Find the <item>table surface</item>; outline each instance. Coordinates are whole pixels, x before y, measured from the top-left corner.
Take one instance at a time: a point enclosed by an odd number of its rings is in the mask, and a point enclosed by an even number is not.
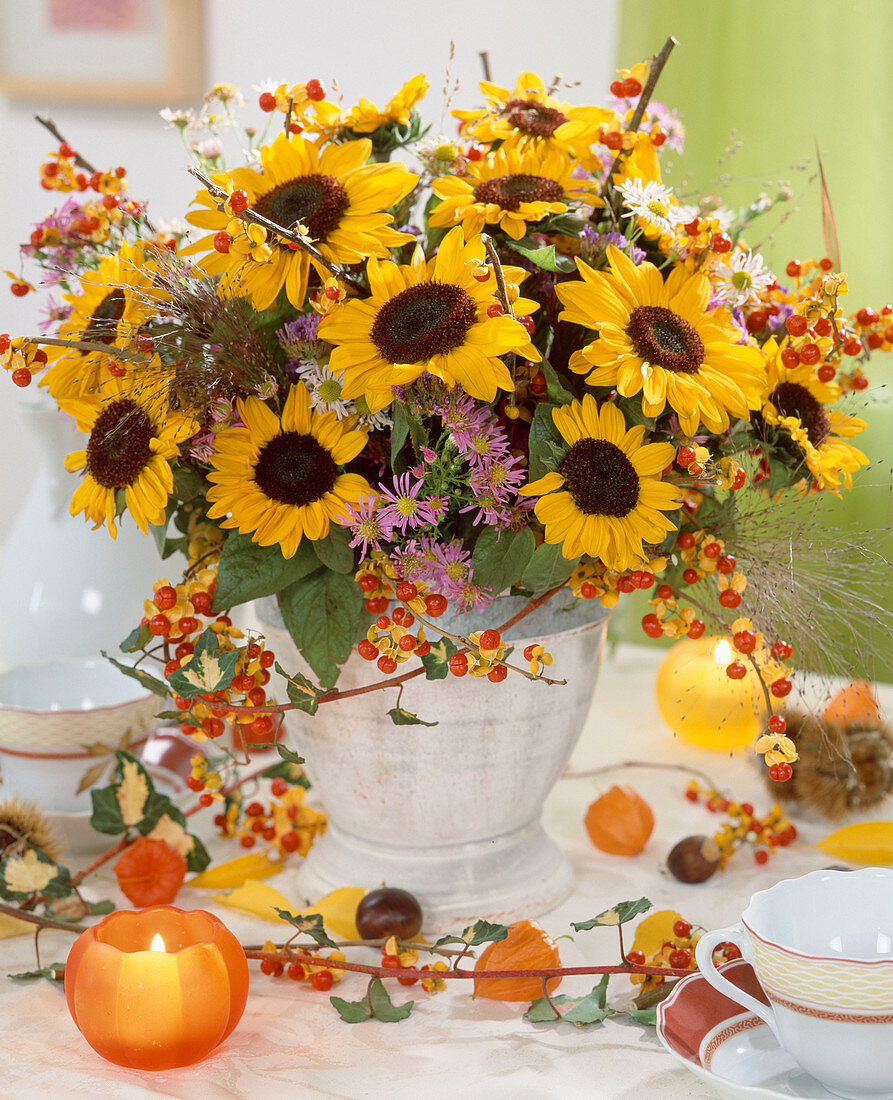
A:
[[[652,1029],[619,1020],[580,1029],[571,1024],[533,1025],[522,1019],[526,1006],[472,999],[461,982],[434,996],[397,986],[394,1001],[415,1000],[413,1015],[401,1023],[342,1024],[326,997],[303,984],[266,978],[252,965],[250,994],[242,1023],[216,1053],[199,1066],[153,1075],[107,1064],[86,1045],[69,1016],[61,988],[45,981],[13,983],[5,975],[34,967],[33,937],[0,940],[0,1025],[4,1051],[0,1076],[0,1096],[13,1100],[50,1095],[131,1100],[147,1097],[266,1100],[285,1097],[477,1098],[523,1100],[530,1098],[705,1098],[715,1094],[667,1055]],[[663,867],[667,851],[684,835],[715,832],[718,819],[683,797],[687,773],[632,766],[596,778],[571,774],[619,762],[657,760],[707,772],[719,786],[764,814],[772,800],[749,754],[704,753],[673,737],[659,718],[652,692],[661,651],[623,645],[605,659],[586,728],[568,770],[546,802],[543,822],[570,859],[577,877],[574,895],[540,921],[554,937],[571,934],[570,921],[583,921],[623,900],[648,897],[656,909],[678,909],[694,924],[713,929],[736,921],[754,891],[829,864],[828,857],[812,845],[835,827],[820,819],[795,815],[801,839],[759,867],[748,849],[740,851],[725,870],[699,886],[679,884]],[[602,854],[590,844],[581,823],[588,804],[615,781],[634,786],[655,809],[656,827],[644,853],[630,859]],[[559,942],[566,966],[616,962],[617,940],[612,929],[596,929]],[[277,926],[218,906],[216,910],[244,943],[278,935]],[[43,962],[65,959],[72,936],[48,930],[40,935]],[[176,901],[181,908],[215,908],[208,892],[183,887]],[[349,973],[335,991],[349,1001],[361,997],[366,979]],[[85,896],[121,898],[105,878],[88,880]],[[626,977],[615,976],[609,985],[609,1001],[619,1003],[632,992]],[[560,992],[577,995],[590,990],[595,978],[566,979]],[[218,860],[239,854],[228,844],[211,841],[212,852]],[[893,686],[879,692],[888,713],[893,712]],[[890,817],[889,799],[866,817]],[[287,894],[288,871],[270,881]]]

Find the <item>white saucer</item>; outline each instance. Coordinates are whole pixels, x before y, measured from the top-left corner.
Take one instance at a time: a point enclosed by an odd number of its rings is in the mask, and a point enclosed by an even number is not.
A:
[[[743,1100],[747,1098],[801,1098],[805,1100],[840,1100],[800,1067],[788,1053],[781,1048],[769,1028],[757,1017],[715,990],[699,972],[678,982],[671,994],[657,1009],[657,1032],[659,1039],[672,1056],[725,1100]],[[767,1000],[750,965],[742,960],[735,960],[718,967],[729,981],[761,1000]]]

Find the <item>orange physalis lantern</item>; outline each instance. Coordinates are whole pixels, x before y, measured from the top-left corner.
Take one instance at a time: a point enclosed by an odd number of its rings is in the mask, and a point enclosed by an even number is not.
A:
[[[638,854],[643,850],[653,830],[654,824],[653,812],[647,802],[632,788],[615,785],[590,805],[584,818],[584,823],[593,844],[602,851],[612,854],[629,856]]]
[[[561,963],[557,944],[543,929],[538,922],[524,920],[511,925],[506,939],[488,944],[476,963],[474,971],[541,969],[559,968]],[[531,1001],[543,996],[543,981],[538,977],[498,978],[487,979],[474,977],[474,995],[504,1001]],[[546,989],[550,994],[560,985],[561,976],[546,979]]]
[[[872,685],[865,681],[853,681],[843,687],[831,698],[824,712],[825,721],[846,725],[859,726],[865,728],[876,727],[880,720],[879,708]]]
[[[187,869],[187,862],[184,856],[166,841],[145,837],[138,837],[124,852],[114,866],[120,889],[131,903],[138,907],[167,904],[172,902],[184,880]]]
[[[80,935],[73,945],[65,967],[64,989],[73,1020],[92,1048],[109,1061],[129,1068],[158,1071],[190,1065],[205,1057],[232,1032],[242,1016],[247,999],[249,976],[245,952],[235,937],[218,918],[202,910],[187,912],[168,906],[156,906],[139,911],[116,911]]]

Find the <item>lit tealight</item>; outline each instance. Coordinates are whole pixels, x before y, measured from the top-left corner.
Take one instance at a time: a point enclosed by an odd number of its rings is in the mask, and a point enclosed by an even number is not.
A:
[[[663,718],[679,737],[699,747],[725,752],[750,746],[763,729],[766,719],[765,698],[760,678],[749,662],[744,662],[747,671],[744,678],[735,681],[727,676],[726,668],[736,657],[728,638],[705,637],[695,640],[685,638],[676,643],[668,653],[659,670],[656,683],[657,702]]]
[[[162,937],[160,933],[156,933],[153,938],[151,945],[150,950],[160,952],[165,952],[166,948]]]

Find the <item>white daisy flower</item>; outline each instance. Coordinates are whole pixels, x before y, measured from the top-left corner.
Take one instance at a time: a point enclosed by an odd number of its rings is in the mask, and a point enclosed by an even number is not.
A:
[[[341,399],[342,385],[339,379],[324,366],[314,361],[304,360],[295,365],[295,372],[304,383],[309,392],[311,408],[321,412],[334,411],[340,421],[356,412],[354,402]]]
[[[761,254],[747,250],[733,252],[716,262],[709,272],[716,300],[730,309],[757,303],[762,292],[773,282],[774,276],[765,266]]]
[[[678,202],[669,188],[652,180],[644,183],[638,179],[628,179],[621,182],[618,187],[628,212],[622,217],[642,217],[650,224],[664,233],[674,234],[681,223]]]

